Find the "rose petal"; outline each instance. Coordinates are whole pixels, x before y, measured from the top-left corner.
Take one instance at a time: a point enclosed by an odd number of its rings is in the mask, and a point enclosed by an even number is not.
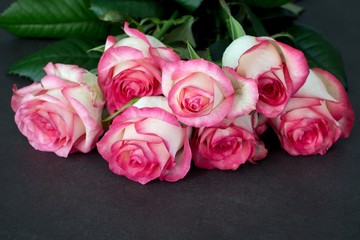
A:
[[[340,82],[335,76],[328,72],[318,68],[312,69],[318,77],[322,80],[326,87],[328,92],[337,100],[337,103],[329,101],[327,102],[327,106],[330,112],[335,119],[339,122],[342,132],[341,137],[345,138],[349,136],[352,129],[354,125],[354,112],[351,105],[346,92],[343,86]]]
[[[111,69],[112,68],[119,63],[137,59],[143,59],[144,57],[143,53],[141,51],[128,47],[123,46],[121,47],[113,48],[109,48],[102,56],[99,61],[98,68],[98,78],[99,84],[101,87],[105,85],[108,74]]]
[[[236,68],[238,66],[239,62],[239,57],[243,55],[246,51],[259,43],[256,38],[248,35],[239,38],[233,41],[225,50],[223,54],[222,62],[222,66],[227,66],[232,68]]]
[[[152,58],[156,59],[161,67],[162,67],[167,63],[169,63],[179,61],[181,60],[179,55],[176,54],[172,49],[164,47],[159,47],[155,48],[153,47],[149,49],[150,55]]]
[[[282,55],[283,55],[286,62],[286,66],[288,70],[291,77],[292,83],[292,94],[296,93],[302,86],[304,84],[309,73],[309,67],[303,52],[294,48],[290,47],[290,46],[277,41],[273,41],[277,43],[276,44],[281,50]]]
[[[108,36],[106,40],[105,47],[104,51],[108,50],[108,49],[116,44],[116,42],[117,42],[115,37],[113,36]]]
[[[183,148],[178,151],[175,157],[175,165],[165,171],[160,178],[170,182],[174,182],[184,178],[190,169],[192,156],[191,150],[188,138],[191,132],[191,128],[186,128],[188,129],[184,129],[185,134],[184,139],[184,144]]]
[[[143,55],[143,56],[147,58],[150,57],[149,51],[150,45],[142,40],[138,38],[131,37],[127,37],[120,40],[115,44],[113,48],[117,48],[126,47],[136,50],[140,51]]]
[[[124,31],[128,36],[141,39],[143,41],[149,45],[150,45],[150,43],[147,38],[146,38],[144,33],[141,32],[136,29],[131,28],[130,29],[129,24],[130,23],[126,22],[124,24]]]
[[[26,95],[30,95],[31,97],[43,90],[41,83],[34,83],[32,84],[27,86],[19,89],[18,90],[15,84],[14,84],[12,89],[13,93],[13,95],[11,101],[11,106],[14,112],[16,112],[23,102]]]
[[[283,65],[282,60],[278,51],[271,42],[267,41],[263,41],[249,49],[242,55],[239,58],[239,62],[237,67],[236,72],[243,76],[247,78],[257,79],[261,75],[266,72],[272,69],[278,68],[280,69]]]
[[[60,64],[54,64],[50,62],[44,67],[46,74],[51,76],[55,76],[63,80],[66,80],[78,83],[82,83],[82,75],[86,73],[86,70],[77,66],[78,65]]]
[[[235,91],[235,95],[232,107],[226,117],[233,119],[237,117],[243,116],[247,114],[256,109],[256,104],[259,98],[258,89],[256,82],[252,79],[248,79],[240,76],[232,69],[228,67],[224,67],[224,71],[231,81]]]
[[[103,129],[101,123],[102,107],[95,107],[92,100],[90,93],[83,88],[67,88],[62,91],[67,100],[71,105],[74,110],[81,120],[84,130],[78,127],[74,131],[84,134],[84,138],[76,142],[75,146],[80,152],[86,153],[90,151],[94,147],[96,142],[103,132]],[[84,96],[83,98],[79,98],[79,96]]]
[[[304,85],[295,93],[294,97],[307,98],[316,98],[333,101],[338,101],[332,96],[331,96],[321,78],[312,70],[310,70],[310,72]]]

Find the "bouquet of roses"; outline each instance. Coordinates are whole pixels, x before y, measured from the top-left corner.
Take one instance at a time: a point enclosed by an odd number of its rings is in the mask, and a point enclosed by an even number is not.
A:
[[[309,57],[295,44],[288,43],[289,39],[297,43],[289,32],[268,36],[262,35],[266,30],[253,11],[253,5],[240,2],[238,6],[245,11],[251,23],[237,20],[230,12],[228,5],[222,0],[217,5],[222,7],[221,17],[228,32],[226,40],[198,52],[194,50],[195,41],[191,31],[193,17],[187,15],[176,19],[176,14],[165,21],[155,18],[142,18],[141,22],[131,18],[124,20],[107,11],[102,20],[109,18],[115,22],[123,22],[123,33],[117,36],[109,35],[104,45],[93,48],[87,53],[100,52],[101,56],[96,62],[96,70],[86,70],[78,65],[49,62],[44,69],[46,74],[39,81],[20,89],[14,86],[11,104],[15,114],[15,121],[21,133],[25,135],[34,149],[53,152],[62,157],[74,152],[86,153],[95,148],[108,163],[111,171],[143,184],[158,178],[172,182],[183,178],[189,171],[192,161],[198,167],[208,169],[235,170],[246,162],[255,162],[265,157],[268,151],[260,137],[270,127],[279,138],[282,148],[292,156],[301,155],[324,154],[341,137],[348,137],[354,124],[354,115],[343,84],[329,69],[323,69],[316,65],[309,67]],[[244,34],[248,23],[250,29],[256,36]],[[172,39],[173,46],[163,44],[167,38]],[[181,33],[187,37],[186,41],[180,38]],[[293,4],[290,9],[298,6]]]

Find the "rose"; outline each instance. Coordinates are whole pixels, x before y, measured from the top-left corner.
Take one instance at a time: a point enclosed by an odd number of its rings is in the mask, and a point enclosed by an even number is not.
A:
[[[239,166],[247,161],[252,162],[263,158],[267,155],[267,151],[263,143],[258,138],[254,131],[254,124],[256,124],[256,114],[252,115],[248,115],[232,120],[224,120],[219,124],[209,127],[204,127],[196,129],[192,140],[194,164],[201,168],[211,169],[216,168],[223,170],[236,170]]]
[[[224,67],[223,69],[225,73],[231,81],[232,85],[234,89],[234,100],[231,108],[229,112],[226,117],[226,118],[230,119],[234,119],[251,113],[252,111],[256,109],[256,104],[259,97],[258,90],[256,82],[251,79],[244,78],[237,74],[233,69],[228,67]]]
[[[48,63],[45,68],[46,76],[42,78],[40,83],[34,83],[18,90],[14,84],[11,106],[15,113],[15,121],[20,131],[28,138],[29,142],[35,149],[43,151],[55,152],[58,156],[67,157],[69,153],[80,151],[85,153],[90,151],[94,147],[96,142],[103,131],[101,123],[101,116],[104,103],[101,92],[97,84],[96,76],[77,66],[73,65],[56,64]]]
[[[215,64],[202,59],[180,61],[166,64],[163,69],[162,84],[162,89],[163,93],[168,99],[169,106],[180,121],[190,126],[200,127],[201,126],[211,126],[223,120],[229,113],[232,107],[234,98],[234,90],[231,81],[222,70],[222,69]]]
[[[303,87],[290,100],[283,113],[275,119],[271,119],[270,122],[277,134],[284,149],[291,155],[298,155],[325,154],[328,149],[341,137],[348,137],[354,124],[354,114],[344,88],[335,76],[326,71],[317,68],[310,71],[309,77]]]
[[[257,103],[257,111],[270,118],[276,117],[285,107],[288,101],[293,94],[297,92],[304,83],[309,72],[309,69],[303,53],[285,44],[278,42],[273,39],[266,37],[261,37],[243,36],[232,42],[225,50],[222,61],[223,66],[228,66],[235,69],[238,74],[244,77],[254,79],[258,85],[259,99]]]
[[[144,184],[157,178],[171,182],[176,181],[184,177],[189,170],[191,159],[191,151],[188,138],[189,132],[189,127],[183,128],[171,112],[164,97],[156,96],[144,97],[115,118],[104,136],[97,144],[98,151],[109,164],[110,170],[117,174],[125,176],[134,181]]]
[[[161,65],[165,63],[180,60],[179,56],[174,53],[172,49],[167,48],[158,40],[151,36],[147,36],[135,29],[129,28],[126,22],[123,30],[129,36],[117,42],[113,36],[109,36],[106,41],[105,50],[98,64],[98,74],[99,84],[104,93],[106,101],[106,105],[109,112],[113,113],[122,107],[128,102],[135,97],[154,95],[161,95]]]

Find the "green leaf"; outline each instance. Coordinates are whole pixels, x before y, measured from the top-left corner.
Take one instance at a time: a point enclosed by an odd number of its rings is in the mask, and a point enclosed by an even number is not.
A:
[[[179,55],[181,59],[191,59],[189,55],[189,51],[185,43],[178,46],[171,45],[173,46],[171,46],[174,51]]]
[[[196,42],[195,42],[192,30],[192,26],[194,22],[195,21],[193,16],[186,15],[181,18],[182,19],[177,20],[176,24],[180,24],[180,25],[164,36],[163,42],[165,43],[178,42],[182,42],[189,41],[192,46],[196,47]]]
[[[0,15],[0,26],[17,36],[24,37],[52,37],[56,38],[81,36],[84,37],[100,38],[105,37],[109,26],[105,23],[100,21],[89,9],[88,0],[18,0]]]
[[[265,8],[269,8],[278,7],[292,1],[293,0],[245,0],[246,3],[253,6]]]
[[[26,57],[9,68],[8,73],[13,74],[17,74],[21,76],[27,77],[35,81],[40,81],[45,74],[43,68],[48,62],[70,64],[74,64],[86,69],[90,70],[96,68],[101,55],[101,53],[93,51],[89,52],[88,50],[100,44],[101,42],[94,40],[68,39],[59,41],[40,50]]]
[[[195,11],[201,4],[204,1],[202,0],[173,0],[191,12]]]
[[[88,50],[86,51],[91,52],[93,51],[103,53],[105,50],[105,44],[101,45],[95,47]]]
[[[221,6],[228,16],[228,19],[226,19],[228,26],[230,30],[230,34],[232,39],[234,40],[245,35],[247,35],[246,34],[243,28],[239,22],[232,16],[230,10],[228,6],[224,0],[219,0],[221,5]]]
[[[268,36],[268,33],[264,27],[260,20],[253,12],[250,7],[246,4],[242,5],[244,6],[245,10],[250,21],[255,32],[257,36]]]
[[[298,15],[305,10],[304,9],[304,8],[296,4],[292,3],[288,3],[281,6],[281,7],[287,10],[288,10],[296,15]]]
[[[347,90],[347,82],[346,75],[341,56],[337,49],[333,46],[318,33],[311,29],[298,25],[293,26],[286,31],[293,36],[295,40],[296,47],[303,51],[309,63],[310,67],[318,67],[326,70],[330,72],[336,76],[341,82]]]
[[[256,15],[259,19],[264,27],[270,35],[285,31],[285,29],[286,29],[293,25],[294,20],[296,20],[297,16],[292,12],[284,8],[280,7],[275,7],[277,8],[253,8],[251,9]]]
[[[189,42],[187,42],[187,46],[189,53],[191,59],[200,59],[199,55],[198,55]]]
[[[230,40],[226,39],[221,40],[217,41],[210,45],[209,49],[210,51],[211,58],[215,61],[221,61],[223,54],[225,50],[230,44],[231,43]]]
[[[107,20],[121,21],[129,17],[144,18],[152,18],[150,17],[162,18],[167,15],[169,9],[165,7],[164,2],[157,0],[103,0],[91,0],[91,9],[100,19]]]

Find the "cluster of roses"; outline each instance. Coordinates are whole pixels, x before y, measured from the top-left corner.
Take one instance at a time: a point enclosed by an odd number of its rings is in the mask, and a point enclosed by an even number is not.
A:
[[[268,37],[244,36],[232,42],[224,52],[222,67],[203,59],[183,60],[172,50],[153,37],[131,28],[125,23],[124,30],[128,37],[118,41],[112,35],[107,39],[104,52],[98,65],[98,76],[76,66],[50,63],[45,67],[46,75],[40,82],[20,89],[15,88],[11,106],[15,112],[15,120],[21,132],[28,138],[31,145],[38,150],[55,152],[59,156],[67,157],[72,152],[88,152],[96,146],[100,154],[108,161],[111,171],[143,184],[157,178],[161,180],[176,181],[184,177],[190,169],[191,161],[198,167],[210,169],[234,170],[247,161],[254,162],[267,156],[267,150],[259,137],[269,125],[274,129],[284,149],[292,155],[324,154],[339,137],[349,136],[354,120],[354,114],[343,86],[332,74],[320,69],[310,69],[302,52]],[[103,136],[102,116],[105,103],[108,113],[115,116],[109,128]],[[136,102],[128,107],[130,101]],[[119,108],[124,110],[118,115]]]

